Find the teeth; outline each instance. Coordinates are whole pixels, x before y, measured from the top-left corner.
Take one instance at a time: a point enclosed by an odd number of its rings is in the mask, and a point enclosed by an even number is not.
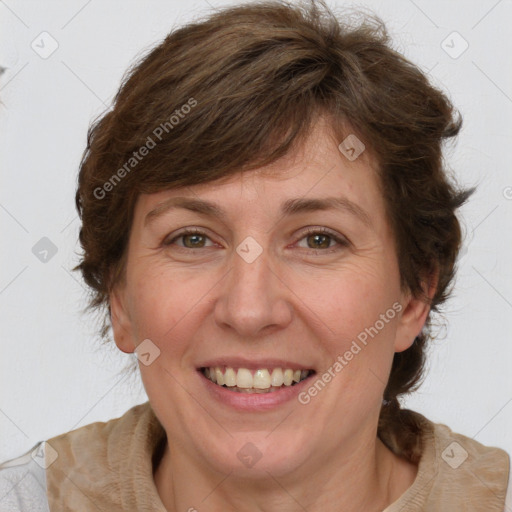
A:
[[[271,384],[271,378],[268,369],[258,369],[255,373],[253,377],[253,382],[252,387],[258,389],[268,389]]]
[[[271,385],[274,386],[279,387],[283,385],[284,379],[283,372],[281,368],[275,368],[272,372],[271,381]]]
[[[202,369],[205,376],[218,385],[233,388],[233,391],[253,393],[257,393],[275,391],[284,385],[289,386],[306,378],[312,372],[308,370],[274,368],[271,373],[268,369],[264,368],[258,369],[253,374],[251,370],[244,368],[235,369],[228,367],[223,371],[221,367],[211,367]]]
[[[236,384],[238,388],[252,388],[253,386],[253,378],[251,372],[247,369],[243,368],[239,368],[237,373]]]
[[[215,373],[216,383],[220,385],[224,385],[224,377],[220,368],[218,367],[215,368]]]
[[[234,387],[237,385],[236,382],[236,375],[233,369],[231,368],[227,368],[225,373],[224,376],[224,382],[226,386],[230,387]]]

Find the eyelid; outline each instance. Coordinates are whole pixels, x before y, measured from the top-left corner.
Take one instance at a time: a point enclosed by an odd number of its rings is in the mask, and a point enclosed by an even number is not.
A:
[[[349,240],[345,236],[334,231],[328,228],[317,226],[318,227],[312,226],[314,227],[308,227],[304,229],[306,230],[300,233],[302,237],[309,234],[315,234],[319,233],[328,235],[335,239],[339,241],[344,241],[349,244]]]

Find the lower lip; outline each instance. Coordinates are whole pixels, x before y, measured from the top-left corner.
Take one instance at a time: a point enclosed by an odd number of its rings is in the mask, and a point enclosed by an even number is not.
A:
[[[298,401],[298,395],[309,383],[310,378],[315,374],[310,375],[305,379],[292,386],[283,386],[278,390],[266,393],[243,393],[232,391],[225,387],[217,385],[209,379],[198,369],[198,373],[207,391],[214,399],[235,409],[247,411],[255,411],[270,410],[276,408],[280,405],[295,399]]]

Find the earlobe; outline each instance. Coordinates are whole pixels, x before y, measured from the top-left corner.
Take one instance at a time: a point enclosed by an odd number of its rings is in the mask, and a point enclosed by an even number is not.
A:
[[[413,343],[416,337],[420,334],[427,319],[430,309],[430,304],[423,298],[418,298],[414,297],[409,293],[404,298],[402,303],[403,309],[398,324],[395,342],[395,352],[401,352],[409,348]],[[425,284],[424,288],[426,295],[431,300],[434,296],[437,288],[438,280],[437,272],[431,276]]]
[[[135,348],[132,340],[131,331],[131,324],[122,299],[122,294],[118,289],[111,292],[109,299],[110,301],[110,315],[112,328],[116,345],[123,353],[133,353]]]

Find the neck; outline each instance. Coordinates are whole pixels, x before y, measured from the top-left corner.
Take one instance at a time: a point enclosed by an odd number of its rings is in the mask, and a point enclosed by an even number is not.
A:
[[[173,450],[172,458],[167,445],[154,475],[155,483],[162,501],[168,512],[200,509],[203,504],[212,510],[259,512],[294,511],[301,507],[311,512],[354,512],[362,510],[380,512],[395,501],[412,485],[417,473],[417,466],[393,454],[376,436],[373,442],[365,444],[353,444],[358,448],[333,454],[328,461],[324,459],[318,464],[306,464],[283,477],[275,478],[268,472],[259,479],[239,479],[234,472],[226,474],[216,473],[205,467],[203,463],[178,450]]]

